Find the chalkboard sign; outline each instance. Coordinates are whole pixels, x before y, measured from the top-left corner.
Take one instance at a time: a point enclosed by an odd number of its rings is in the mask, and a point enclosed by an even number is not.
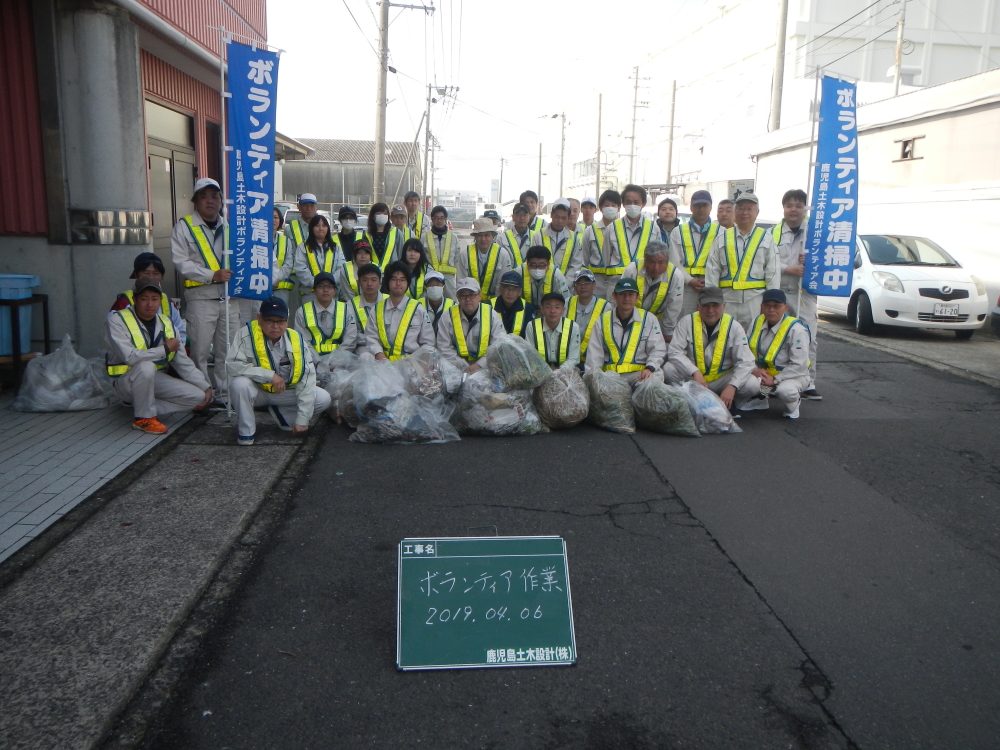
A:
[[[400,670],[571,665],[577,659],[565,543],[560,537],[465,537],[430,539],[405,539],[399,544],[397,663]]]

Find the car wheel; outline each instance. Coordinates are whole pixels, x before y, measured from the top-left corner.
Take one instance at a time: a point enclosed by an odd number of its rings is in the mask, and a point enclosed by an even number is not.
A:
[[[873,332],[875,325],[873,321],[870,299],[865,293],[861,293],[857,298],[854,323],[855,330],[860,334],[867,335]]]
[[[957,339],[962,340],[967,340],[971,339],[975,332],[975,329],[967,329],[965,330],[955,330],[955,335]]]

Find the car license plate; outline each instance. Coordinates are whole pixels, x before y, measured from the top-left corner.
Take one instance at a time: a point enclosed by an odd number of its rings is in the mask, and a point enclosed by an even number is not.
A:
[[[934,303],[934,310],[933,314],[936,316],[940,316],[957,317],[959,314],[959,304],[943,303]]]

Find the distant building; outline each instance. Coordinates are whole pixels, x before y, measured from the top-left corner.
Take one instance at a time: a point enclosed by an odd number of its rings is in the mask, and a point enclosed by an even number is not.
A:
[[[475,190],[455,190],[439,189],[436,194],[433,205],[442,205],[449,211],[449,219],[453,221],[471,221],[476,218],[478,205],[485,203],[483,197]]]

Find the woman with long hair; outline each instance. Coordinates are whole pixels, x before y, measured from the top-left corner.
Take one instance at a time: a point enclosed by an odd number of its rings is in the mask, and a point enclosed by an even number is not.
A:
[[[389,264],[401,258],[403,239],[402,233],[390,223],[390,210],[388,205],[382,202],[372,204],[368,219],[368,228],[365,234],[365,238],[371,246],[373,251],[373,257],[372,262],[381,267],[383,272]]]
[[[332,237],[332,230],[329,220],[321,214],[317,214],[309,222],[307,236],[304,242],[297,247],[295,253],[294,268],[303,302],[313,301],[312,288],[314,276],[321,272],[336,274],[345,261],[338,241]]]
[[[410,272],[409,296],[419,299],[424,296],[425,273],[428,267],[429,263],[423,243],[419,239],[411,238],[403,243],[401,255],[401,260],[408,268]]]

